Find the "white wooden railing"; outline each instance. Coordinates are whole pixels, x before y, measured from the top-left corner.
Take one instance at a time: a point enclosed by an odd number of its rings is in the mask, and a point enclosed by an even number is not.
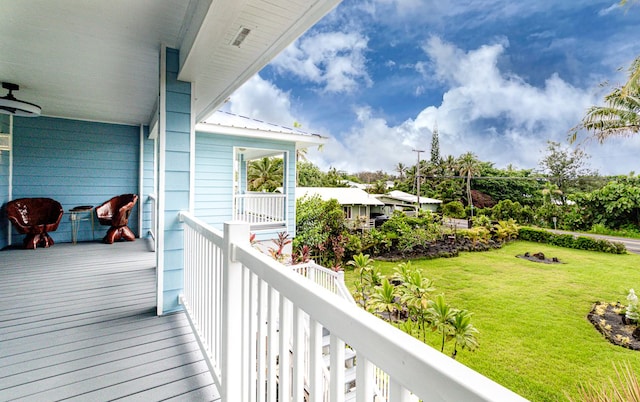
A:
[[[233,219],[249,223],[253,226],[260,225],[286,225],[286,214],[285,216],[287,194],[251,192],[250,193],[234,195],[233,214]]]
[[[291,269],[296,272],[333,293],[355,304],[355,300],[353,298],[344,281],[344,271],[337,271],[337,272],[317,264],[313,261],[306,263],[292,265]]]
[[[204,352],[223,401],[322,401],[324,392],[322,346],[322,326],[331,332],[330,374],[329,395],[331,401],[340,402],[344,400],[344,363],[345,343],[357,352],[357,402],[372,402],[375,383],[375,367],[389,375],[389,401],[408,401],[411,393],[425,401],[525,401],[521,397],[316,284],[253,248],[249,245],[249,224],[235,222],[225,223],[224,234],[211,228],[189,214],[181,213],[185,231],[184,260],[185,277],[184,292],[180,298]]]

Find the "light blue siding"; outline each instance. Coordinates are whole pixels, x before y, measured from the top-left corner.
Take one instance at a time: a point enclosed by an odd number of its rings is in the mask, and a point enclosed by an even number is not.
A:
[[[183,224],[178,221],[178,212],[189,209],[190,147],[191,114],[191,84],[178,81],[177,76],[179,61],[178,51],[173,49],[167,49],[166,60],[166,122],[165,153],[159,157],[164,158],[165,166],[165,187],[163,196],[165,201],[163,214],[165,220],[164,231],[164,270],[163,309],[165,313],[182,309],[178,304],[178,296],[183,288]]]
[[[195,186],[195,215],[204,221],[221,230],[225,221],[231,220],[233,203],[233,169],[234,147],[268,149],[285,151],[285,168],[287,172],[287,181],[284,186],[287,193],[287,209],[286,214],[288,230],[291,236],[295,236],[295,144],[291,142],[278,141],[267,138],[252,138],[197,132],[196,137]],[[262,240],[275,238],[280,230],[256,232],[258,240]],[[240,176],[244,176],[244,169],[242,169]]]
[[[7,221],[5,208],[6,204],[9,200],[9,151],[4,151],[0,150],[0,249],[6,247],[8,244],[8,232],[9,226]],[[4,114],[0,114],[0,133],[9,134],[9,122],[10,118],[9,115]]]
[[[79,205],[99,205],[114,196],[126,193],[138,193],[139,185],[139,127],[45,117],[31,118],[15,117],[14,121],[13,140],[13,198],[34,197],[50,197],[60,202],[65,211]],[[69,216],[66,212],[57,231],[50,233],[55,242],[71,242],[71,228]],[[88,222],[81,222],[78,237],[79,241],[92,240],[91,226]],[[138,233],[138,216],[139,206],[135,205],[128,223],[134,233]],[[107,227],[100,225],[95,221],[95,236],[98,240],[106,233]],[[19,244],[24,236],[15,233],[11,243]]]

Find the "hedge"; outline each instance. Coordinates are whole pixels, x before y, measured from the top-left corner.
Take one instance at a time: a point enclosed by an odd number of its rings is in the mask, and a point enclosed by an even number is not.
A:
[[[611,242],[607,240],[581,236],[575,237],[570,234],[557,234],[541,229],[526,227],[519,227],[519,239],[541,243],[546,243],[562,247],[584,250],[595,251],[616,254],[626,254],[626,247],[621,242]]]

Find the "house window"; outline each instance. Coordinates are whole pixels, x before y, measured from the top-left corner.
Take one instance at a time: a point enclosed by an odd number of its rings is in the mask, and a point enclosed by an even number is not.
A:
[[[352,217],[352,207],[348,206],[344,206],[343,209],[345,216],[346,219],[351,219]]]

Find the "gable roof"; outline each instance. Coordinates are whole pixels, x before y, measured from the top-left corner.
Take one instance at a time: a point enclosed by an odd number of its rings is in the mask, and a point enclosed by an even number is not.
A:
[[[359,205],[384,206],[384,203],[379,200],[374,196],[358,188],[347,188],[317,187],[296,187],[296,198],[301,198],[305,196],[319,195],[322,200],[327,201],[331,199],[336,199],[340,205]]]
[[[380,198],[384,197],[393,199],[404,202],[409,203],[415,204],[418,200],[416,195],[411,194],[397,190],[393,190],[387,194],[379,195]],[[443,201],[426,197],[420,197],[420,204],[441,204]]]
[[[196,131],[208,132],[213,133],[255,138],[263,138],[267,137],[272,140],[277,140],[291,142],[295,142],[297,149],[324,144],[329,139],[318,134],[310,133],[295,128],[291,128],[269,123],[259,120],[223,111],[216,111],[203,123],[197,124]]]

